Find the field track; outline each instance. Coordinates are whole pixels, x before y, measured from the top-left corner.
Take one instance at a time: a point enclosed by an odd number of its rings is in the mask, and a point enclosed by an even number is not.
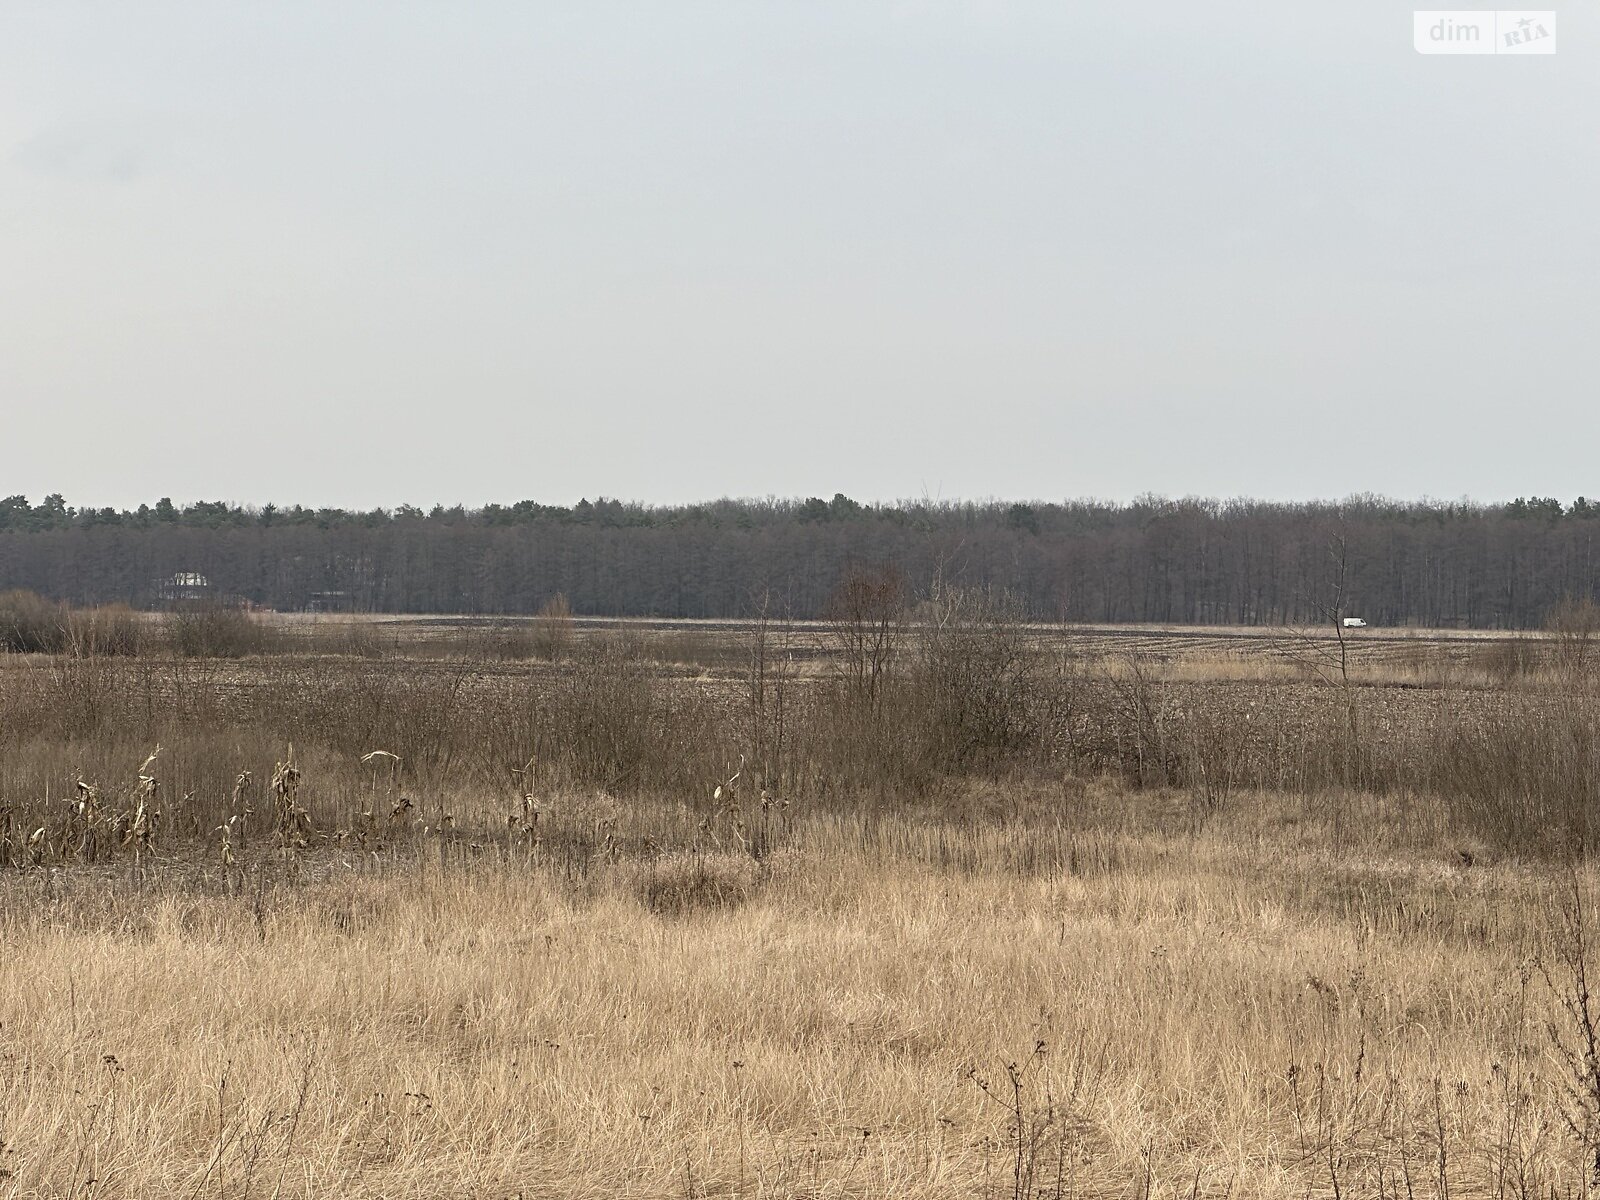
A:
[[[1235,661],[1277,660],[1323,642],[1331,651],[1337,637],[1330,627],[1156,625],[1152,624],[1068,624],[1030,623],[1025,626],[1041,649],[1070,651],[1088,658],[1140,657],[1172,662],[1214,659]],[[1345,633],[1352,661],[1370,664],[1465,659],[1494,647],[1548,643],[1550,636],[1538,631],[1370,627]],[[759,627],[757,621],[727,618],[651,618],[578,616],[573,623],[582,636],[598,636],[609,632],[637,634],[647,639],[674,638],[732,651]],[[403,640],[492,629],[514,629],[534,618],[493,616],[381,614],[343,615],[279,614],[272,618],[292,629],[345,624],[374,626]],[[827,656],[832,626],[826,621],[773,621],[767,624],[768,635],[787,639],[791,650],[806,658]]]

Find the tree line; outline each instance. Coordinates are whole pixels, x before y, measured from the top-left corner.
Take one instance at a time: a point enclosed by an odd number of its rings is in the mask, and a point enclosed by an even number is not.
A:
[[[358,611],[529,614],[560,593],[583,615],[742,618],[761,608],[799,618],[824,617],[853,571],[895,572],[911,593],[925,592],[936,579],[1003,591],[1033,620],[1294,625],[1320,620],[1337,591],[1344,611],[1375,624],[1507,628],[1538,626],[1563,598],[1600,598],[1600,503],[1527,497],[1502,505],[1357,497],[1339,502],[1290,503],[1145,497],[1130,503],[910,502],[865,505],[848,497],[719,501],[685,506],[651,506],[602,498],[565,507],[537,504],[355,510],[160,501],[131,510],[70,507],[60,494],[33,504],[20,495],[0,500],[0,589],[21,588],[75,604],[157,604],[174,575],[202,575],[218,596],[289,611],[336,593]]]

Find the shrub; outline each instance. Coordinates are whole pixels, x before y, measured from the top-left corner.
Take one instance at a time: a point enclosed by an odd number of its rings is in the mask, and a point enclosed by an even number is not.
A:
[[[138,654],[145,629],[139,615],[124,604],[80,609],[24,591],[0,593],[0,650],[21,653],[68,653],[78,657]]]
[[[247,612],[241,609],[215,604],[207,604],[177,611],[168,617],[167,627],[173,650],[182,657],[205,658],[236,658],[263,652],[268,646],[268,631]]]
[[[529,639],[533,656],[548,660],[554,660],[563,656],[571,644],[574,632],[574,622],[571,608],[564,594],[558,593],[541,608],[531,624]]]
[[[1596,642],[1600,640],[1600,605],[1590,598],[1575,599],[1567,596],[1553,608],[1545,623],[1546,630],[1555,636],[1559,663],[1564,670],[1576,674],[1584,671]]]
[[[1040,658],[1029,649],[1019,607],[1005,594],[937,587],[924,608],[925,627],[920,638],[913,673],[914,690],[923,715],[928,751],[949,771],[993,766],[1000,760],[1039,748],[1042,742],[1040,721],[1043,680],[1039,672]]]
[[[1496,707],[1492,712],[1474,717],[1458,716],[1441,729],[1428,753],[1417,756],[1433,790],[1447,798],[1458,823],[1498,847],[1526,852],[1555,854],[1592,853],[1600,836],[1600,707],[1590,700],[1576,698],[1547,708],[1534,702]]]
[[[1503,638],[1475,650],[1470,660],[1500,685],[1509,686],[1535,674],[1541,665],[1540,647],[1531,641],[1517,638]]]
[[[896,569],[887,566],[874,569],[855,568],[846,574],[833,593],[826,612],[842,678],[848,693],[874,700],[891,675],[902,630],[905,589],[904,579]]]
[[[799,701],[787,756],[793,763],[778,784],[787,790],[817,798],[853,799],[925,794],[936,785],[943,759],[928,747],[929,723],[922,702],[927,696],[902,679],[892,678],[880,681],[876,695],[870,696],[854,688],[850,679],[819,680]]]
[[[57,653],[66,647],[69,606],[24,590],[12,590],[0,594],[0,649],[17,653]]]
[[[126,605],[110,605],[93,608],[74,610],[69,614],[66,633],[66,649],[78,657],[112,655],[129,656],[138,655],[143,645],[146,628],[140,615]]]
[[[728,755],[716,749],[724,733],[706,695],[686,682],[663,677],[657,668],[630,655],[625,644],[599,640],[583,643],[576,662],[556,678],[534,713],[536,746],[541,760],[558,766],[570,782],[613,790],[671,788],[697,792]]]

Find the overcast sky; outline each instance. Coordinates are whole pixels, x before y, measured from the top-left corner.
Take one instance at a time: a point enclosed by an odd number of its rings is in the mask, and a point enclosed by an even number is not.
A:
[[[1600,485],[1600,9],[1560,9],[1556,56],[1431,57],[1413,51],[1411,7],[1361,0],[1332,3],[759,3],[64,3],[0,9],[0,491],[127,507],[156,497],[367,506],[614,496],[662,503],[740,494],[1130,499],[1141,492],[1259,497],[1597,495]]]

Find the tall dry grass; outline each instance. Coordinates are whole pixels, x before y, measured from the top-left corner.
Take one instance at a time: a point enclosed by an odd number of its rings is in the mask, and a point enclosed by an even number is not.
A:
[[[1185,676],[1144,658],[1099,665],[1020,633],[998,597],[944,595],[872,647],[868,670],[763,623],[716,647],[719,667],[670,663],[650,636],[575,637],[556,662],[507,660],[490,651],[417,656],[397,639],[372,656],[317,642],[242,659],[146,652],[0,657],[0,1197],[497,1196],[825,1197],[1582,1196],[1592,1194],[1600,1108],[1589,978],[1600,714],[1584,676],[1492,691]]]
[[[445,805],[502,792],[513,769],[533,760],[540,784],[707,805],[713,785],[739,768],[751,792],[829,806],[941,804],[971,779],[1111,776],[1135,787],[1187,793],[1194,822],[1204,822],[1250,792],[1278,791],[1331,799],[1350,791],[1441,799],[1459,835],[1517,855],[1559,857],[1593,844],[1600,785],[1600,698],[1587,674],[1539,688],[1396,687],[1173,676],[1162,663],[1130,657],[1104,667],[1028,639],[986,598],[959,597],[934,622],[902,628],[889,668],[870,676],[764,628],[718,649],[726,666],[715,671],[666,663],[633,633],[577,639],[560,663],[507,663],[492,655],[427,658],[279,653],[234,660],[148,653],[133,657],[64,654],[0,659],[0,798],[35,828],[61,819],[58,805],[79,779],[111,789],[157,743],[170,747],[171,786],[191,812],[180,828],[212,829],[226,821],[232,779],[243,769],[261,779],[291,742],[314,768],[308,803],[322,825],[344,825],[368,780],[356,760],[376,747],[402,755],[398,785]]]
[[[1038,797],[1026,821],[974,823],[819,813],[799,821],[789,847],[761,862],[714,848],[621,859],[598,846],[581,862],[490,848],[383,858],[314,857],[156,876],[10,873],[0,923],[8,969],[0,978],[0,1110],[7,1114],[0,1196],[833,1196],[882,1197],[1586,1195],[1591,1164],[1555,1046],[1573,1032],[1561,1003],[1571,988],[1558,883],[1516,864],[1465,866],[1434,845],[1391,846],[1374,814],[1343,838],[1292,797],[1194,836],[1153,798],[1109,790]],[[1052,822],[1050,808],[1103,811],[1106,821]]]

